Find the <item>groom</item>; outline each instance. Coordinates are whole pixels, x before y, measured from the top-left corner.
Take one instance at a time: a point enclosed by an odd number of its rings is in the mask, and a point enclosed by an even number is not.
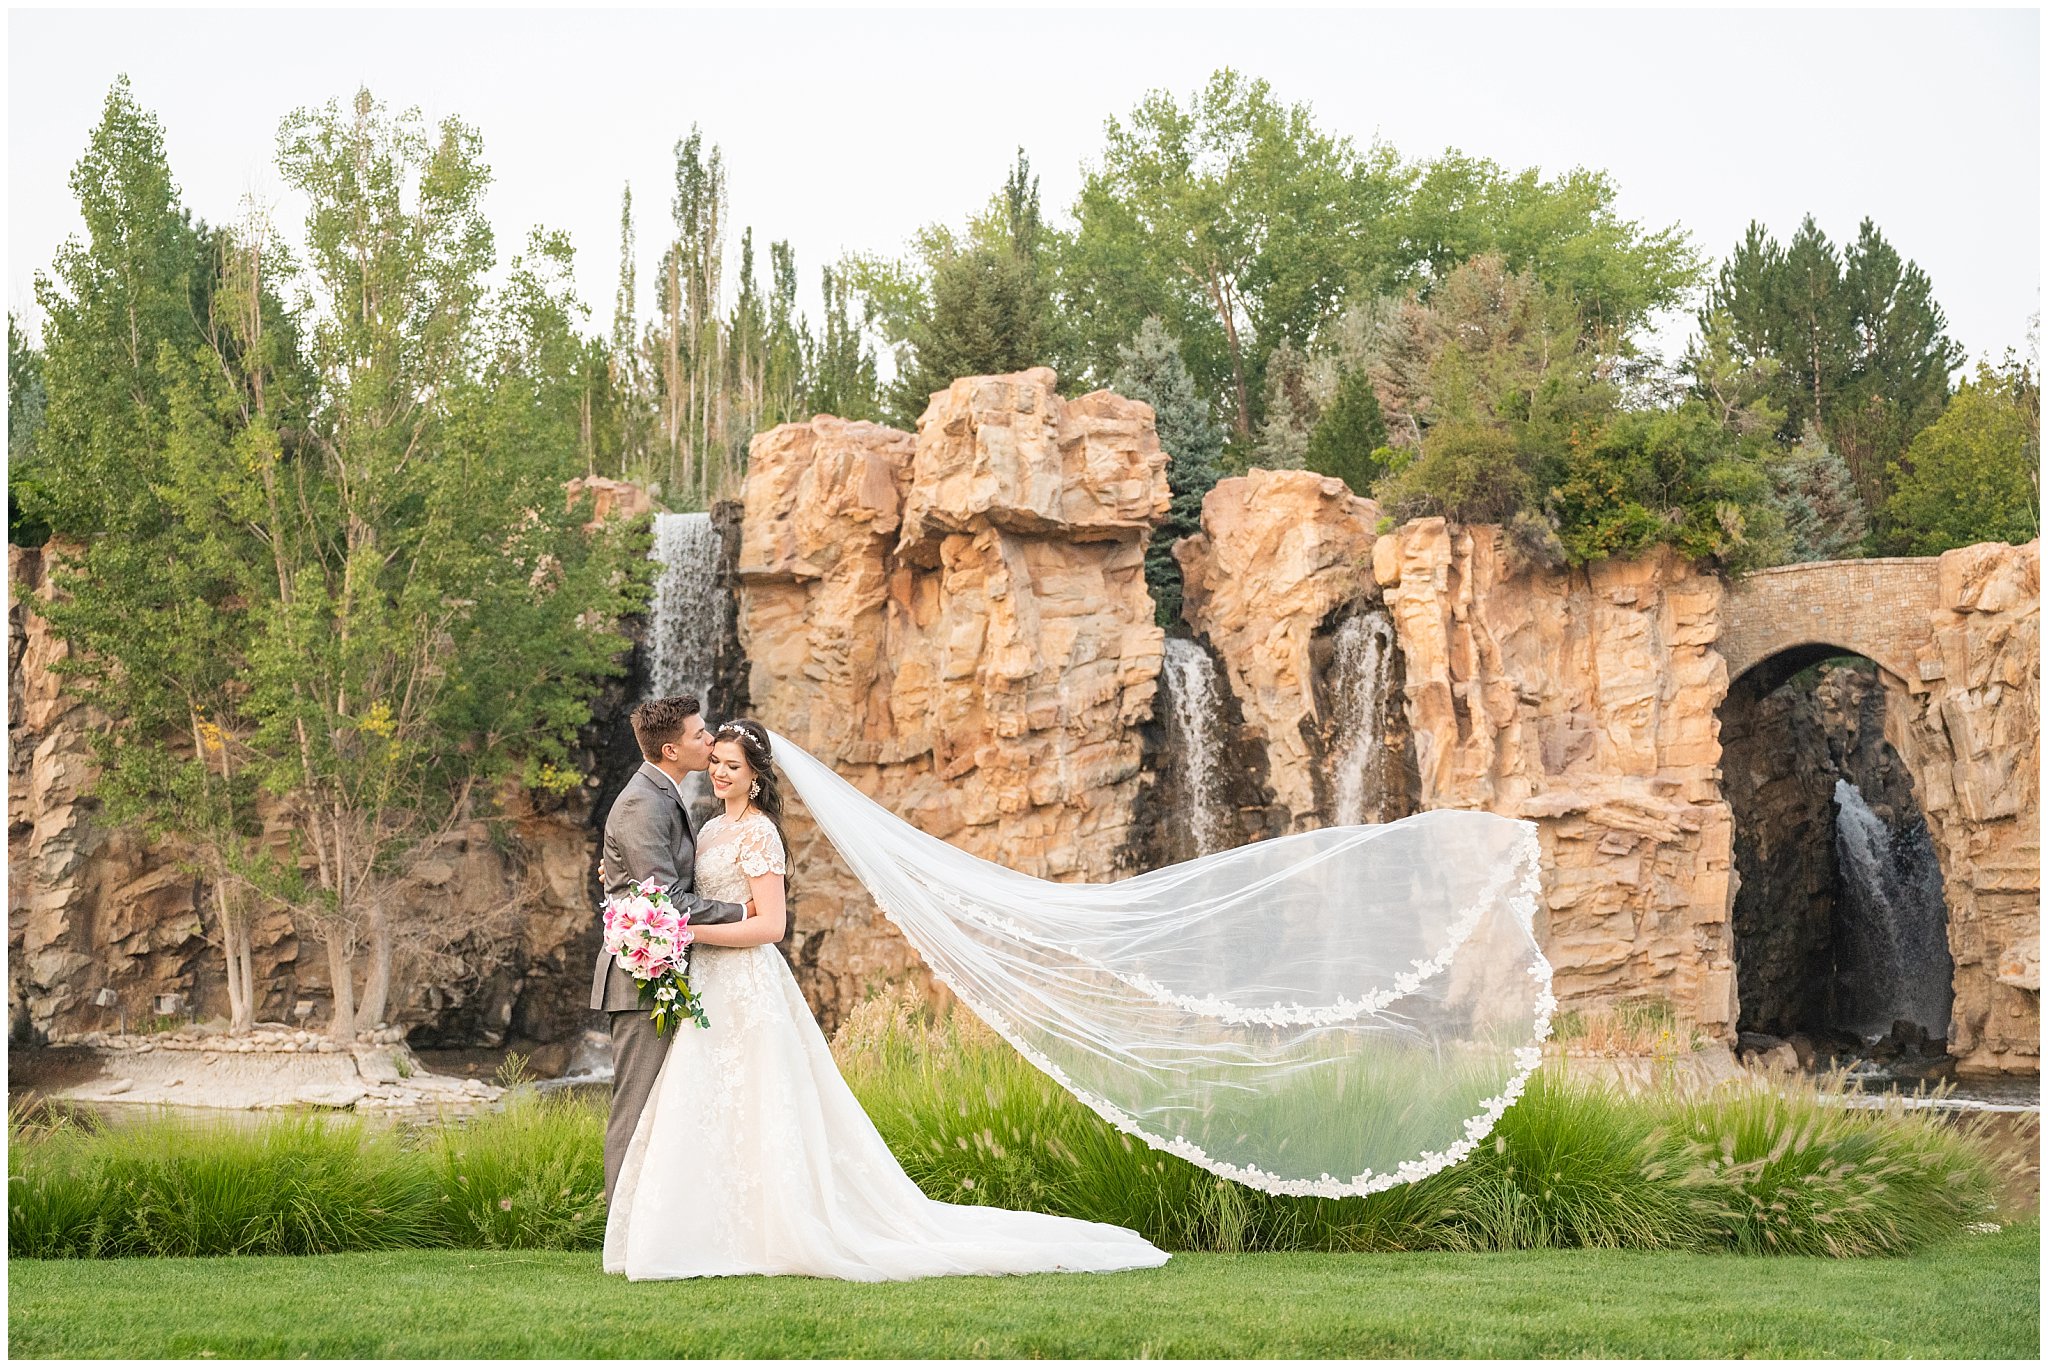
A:
[[[737,922],[746,914],[743,905],[701,898],[690,890],[694,882],[695,834],[679,785],[688,773],[707,769],[714,740],[694,697],[676,696],[643,701],[629,719],[644,761],[614,802],[605,825],[600,872],[606,898],[652,876],[666,885],[672,903],[695,925]],[[609,1013],[615,1074],[604,1147],[605,1196],[609,1202],[625,1154],[672,1039],[657,1032],[647,1011],[640,1007],[638,982],[600,948],[594,975],[591,1008]]]

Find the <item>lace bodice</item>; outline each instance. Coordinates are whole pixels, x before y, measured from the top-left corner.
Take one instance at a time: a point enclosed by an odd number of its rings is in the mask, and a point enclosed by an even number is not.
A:
[[[695,868],[695,891],[703,897],[719,901],[744,902],[751,896],[750,880],[767,873],[786,874],[786,853],[773,823],[765,814],[750,811],[735,824],[720,812],[699,830]]]

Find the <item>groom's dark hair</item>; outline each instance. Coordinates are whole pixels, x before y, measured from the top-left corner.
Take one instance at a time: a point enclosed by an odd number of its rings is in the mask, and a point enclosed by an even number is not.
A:
[[[702,706],[694,696],[678,695],[647,700],[638,705],[630,715],[630,722],[643,757],[652,760],[659,758],[662,745],[681,741],[684,734],[684,726],[689,718],[700,715]]]

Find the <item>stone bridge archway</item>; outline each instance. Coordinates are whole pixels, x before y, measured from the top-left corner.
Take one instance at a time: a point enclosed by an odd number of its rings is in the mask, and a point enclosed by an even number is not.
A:
[[[1882,734],[1902,763],[1932,834],[1944,888],[1955,997],[1947,1048],[1960,1069],[1973,1072],[2036,1073],[2039,1053],[2039,984],[2038,708],[2039,692],[2038,541],[2020,547],[1985,542],[1932,557],[1900,557],[1803,563],[1765,569],[1725,583],[1716,648],[1725,660],[1729,685],[1722,707],[1724,723],[1809,665],[1836,655],[1855,654],[1873,660],[1886,699]]]
[[[1917,657],[1932,640],[1932,613],[1940,604],[1940,557],[1887,557],[1797,563],[1756,571],[1730,583],[1723,599],[1721,629],[1716,645],[1725,660],[1731,684],[1755,669],[1762,673],[1745,682],[1756,695],[1766,694],[1810,663],[1847,652],[1874,660],[1900,686],[1919,681]]]

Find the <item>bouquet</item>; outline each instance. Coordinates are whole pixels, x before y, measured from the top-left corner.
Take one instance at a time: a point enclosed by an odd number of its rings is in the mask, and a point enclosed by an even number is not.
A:
[[[687,926],[688,916],[673,906],[663,885],[650,878],[607,900],[604,907],[604,948],[626,972],[639,981],[640,1003],[648,1010],[658,1032],[668,1031],[686,1014],[702,1028],[708,1028],[708,1018],[686,975],[687,948],[695,938]]]

